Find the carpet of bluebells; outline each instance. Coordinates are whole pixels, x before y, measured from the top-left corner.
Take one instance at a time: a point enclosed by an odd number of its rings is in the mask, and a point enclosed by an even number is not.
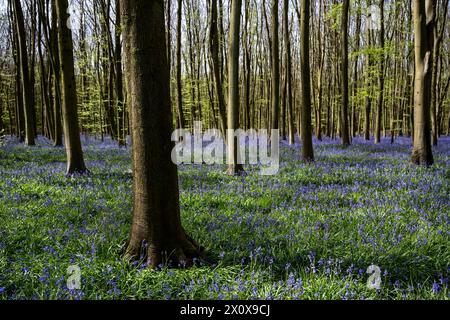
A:
[[[448,279],[450,271],[450,138],[443,138],[434,150],[436,164],[430,168],[416,167],[409,163],[411,143],[409,138],[398,138],[393,145],[387,138],[379,145],[356,138],[350,148],[342,148],[337,140],[314,141],[317,162],[303,165],[299,157],[300,145],[290,147],[282,143],[280,173],[273,176],[261,176],[257,167],[247,167],[247,177],[232,177],[225,175],[223,166],[182,165],[179,172],[182,219],[186,230],[207,249],[215,264],[200,265],[188,270],[149,270],[144,263],[125,263],[120,258],[121,247],[128,235],[132,209],[130,149],[117,147],[113,142],[84,137],[83,142],[86,160],[91,176],[65,178],[65,151],[61,148],[53,148],[48,140],[39,137],[37,147],[28,148],[7,137],[0,148],[0,300],[5,299],[449,299]],[[69,290],[67,268],[77,264],[81,269],[81,290]],[[368,289],[369,265],[380,266],[381,290]]]

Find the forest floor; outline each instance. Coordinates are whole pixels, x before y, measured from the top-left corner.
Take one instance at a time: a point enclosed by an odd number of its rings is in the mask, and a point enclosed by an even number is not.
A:
[[[49,141],[39,137],[37,147],[27,148],[10,139],[0,148],[0,299],[314,299],[449,299],[448,279],[450,271],[450,138],[443,138],[434,150],[436,163],[432,168],[415,167],[409,163],[411,144],[409,138],[399,138],[392,146],[387,138],[378,146],[357,138],[348,149],[342,148],[337,140],[315,141],[316,163],[308,165],[299,161],[299,145],[290,147],[283,144],[280,173],[273,176],[261,176],[256,168],[247,168],[247,177],[228,177],[221,166],[181,166],[180,176],[182,221],[186,229],[218,262],[214,265],[198,266],[188,270],[147,270],[144,265],[124,263],[120,258],[120,249],[127,237],[131,219],[132,199],[129,149],[119,149],[111,142],[84,139],[85,158],[92,173],[89,177],[65,178],[65,151],[61,148],[53,148]],[[77,265],[81,268],[82,290],[67,290],[67,267]],[[381,290],[367,288],[369,275],[366,271],[373,263],[381,269]]]

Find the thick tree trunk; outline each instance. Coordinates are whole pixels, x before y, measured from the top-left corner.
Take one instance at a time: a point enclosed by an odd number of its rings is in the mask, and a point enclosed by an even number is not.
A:
[[[72,34],[71,30],[67,26],[67,22],[70,16],[67,12],[68,4],[67,0],[57,0],[56,7],[58,22],[58,41],[62,95],[62,105],[64,125],[64,139],[67,158],[67,175],[87,173],[87,170],[84,161],[80,138],[78,118],[77,105],[76,85],[74,69]]]
[[[301,122],[302,157],[305,162],[310,162],[314,161],[314,153],[312,141],[311,109],[311,82],[310,78],[309,39],[310,0],[302,0],[301,17],[301,25],[300,29],[301,35],[301,75],[302,91]]]
[[[129,239],[125,251],[125,259],[129,260],[138,259],[146,246],[147,261],[151,268],[164,264],[183,267],[192,264],[193,259],[201,256],[201,248],[187,236],[181,225],[177,168],[171,160],[171,150],[174,145],[171,141],[172,125],[172,114],[170,98],[168,63],[165,45],[165,29],[163,0],[121,0],[122,18],[124,25],[124,35],[127,81],[130,97],[133,150],[133,191],[134,195],[133,220]]]
[[[436,22],[436,4],[435,0],[414,0],[413,4],[414,12],[415,52],[415,66],[414,107],[414,142],[412,156],[412,163],[419,165],[432,165],[434,161],[432,153],[431,138],[430,113],[431,103],[431,81],[433,66],[433,39],[434,25]]]

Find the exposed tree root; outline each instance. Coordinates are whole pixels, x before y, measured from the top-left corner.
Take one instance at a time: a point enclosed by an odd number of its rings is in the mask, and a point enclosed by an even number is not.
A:
[[[152,242],[147,243],[145,239],[138,241],[137,240],[131,241],[129,240],[124,247],[123,254],[123,259],[130,262],[134,261],[143,260],[147,262],[148,267],[154,269],[164,267],[185,269],[186,268],[190,268],[198,262],[207,262],[205,249],[199,245],[190,237],[185,233],[180,237],[174,237],[169,240],[162,243]]]

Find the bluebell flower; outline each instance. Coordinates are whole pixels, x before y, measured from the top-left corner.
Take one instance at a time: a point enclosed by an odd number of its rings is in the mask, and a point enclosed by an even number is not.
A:
[[[437,294],[441,292],[441,287],[439,283],[435,282],[434,281],[432,288],[433,293]]]
[[[291,272],[288,277],[287,283],[286,283],[289,287],[294,285],[295,281],[295,278],[293,274]]]

